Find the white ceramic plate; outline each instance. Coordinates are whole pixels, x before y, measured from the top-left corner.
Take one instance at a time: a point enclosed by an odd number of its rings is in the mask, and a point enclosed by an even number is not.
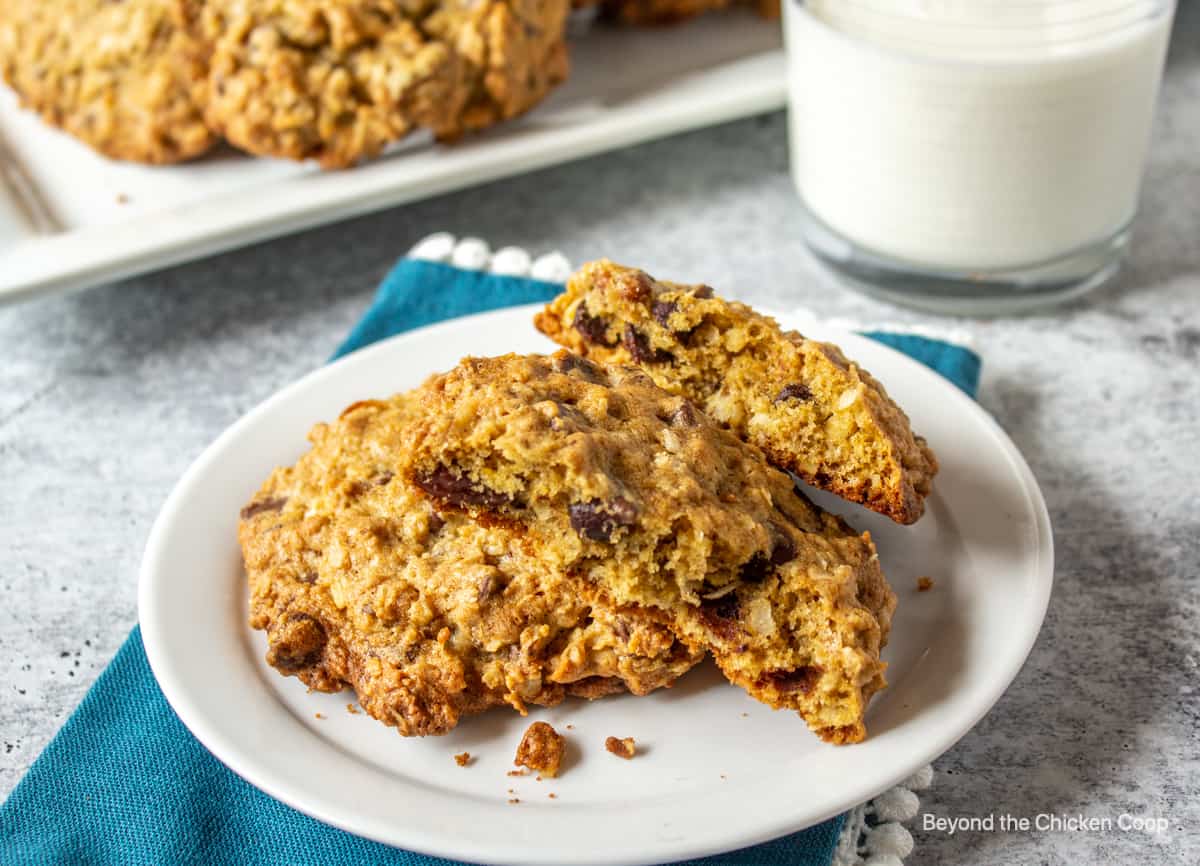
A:
[[[451,146],[439,146],[417,135],[382,157],[347,172],[319,172],[313,165],[252,158],[225,149],[185,166],[150,167],[107,160],[64,134],[45,126],[33,112],[19,110],[14,94],[0,86],[0,303],[38,294],[90,286],[347,217],[400,204],[694,128],[780,108],[784,102],[784,63],[779,22],[762,20],[745,8],[664,28],[597,27],[571,41],[572,71],[568,81],[528,115]]]
[[[148,657],[169,702],[198,739],[230,768],[269,794],[321,820],[372,839],[442,857],[498,864],[638,864],[670,862],[758,843],[828,818],[893,785],[949,748],[996,702],[1025,660],[1042,622],[1052,583],[1052,541],[1047,512],[1032,474],[1007,436],[975,403],[921,364],[867,339],[846,333],[808,332],[837,342],[884,382],[937,452],[942,466],[925,518],[908,528],[819,494],[818,501],[872,532],[900,601],[886,656],[891,686],[874,700],[868,715],[869,738],[859,746],[835,747],[819,742],[796,716],[760,706],[703,665],[669,689],[644,698],[617,697],[591,703],[575,700],[531,714],[567,731],[571,745],[565,774],[553,781],[507,777],[517,741],[530,720],[503,709],[468,719],[445,738],[408,739],[346,706],[353,695],[308,694],[303,685],[264,666],[265,641],[245,625],[246,602],[236,532],[238,512],[272,468],[301,456],[310,424],[335,417],[350,401],[405,390],[464,356],[553,348],[529,323],[534,306],[455,320],[393,338],[320,369],[266,401],[230,428],[194,462],[165,504],[148,542],[140,579],[139,614]],[[628,763],[604,752],[608,735],[635,737],[642,753]],[[451,756],[465,750],[479,758],[459,769]],[[917,576],[933,577],[932,591],[916,593]]]

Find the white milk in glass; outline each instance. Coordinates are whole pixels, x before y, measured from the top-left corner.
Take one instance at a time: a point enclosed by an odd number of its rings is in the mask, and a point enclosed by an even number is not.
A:
[[[921,302],[927,285],[935,308],[1002,308],[1075,293],[1114,271],[1135,213],[1174,4],[1147,0],[810,0],[784,0],[789,66],[792,175],[814,228],[808,238],[820,257],[895,299]]]

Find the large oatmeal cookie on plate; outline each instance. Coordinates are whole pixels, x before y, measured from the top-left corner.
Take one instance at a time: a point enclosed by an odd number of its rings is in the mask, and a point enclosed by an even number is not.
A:
[[[671,683],[704,655],[668,631],[661,613],[630,604],[619,605],[590,582],[544,566],[524,532],[477,522],[459,512],[432,507],[399,470],[411,417],[411,401],[402,396],[354,404],[335,423],[317,426],[310,435],[313,447],[294,466],[276,470],[243,511],[239,534],[249,581],[251,626],[267,632],[269,664],[323,692],[353,687],[364,710],[407,735],[441,734],[453,728],[462,716],[506,704],[523,713],[528,705],[554,705],[570,694],[593,698],[624,690],[642,694]]]

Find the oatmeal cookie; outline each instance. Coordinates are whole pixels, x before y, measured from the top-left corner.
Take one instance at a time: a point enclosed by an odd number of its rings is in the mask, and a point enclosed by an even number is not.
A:
[[[522,531],[473,521],[460,513],[431,507],[398,470],[411,420],[411,402],[403,397],[354,404],[334,423],[313,428],[311,449],[294,467],[277,469],[243,510],[239,532],[250,588],[250,625],[267,633],[269,664],[322,692],[353,688],[364,711],[407,735],[441,734],[453,728],[462,716],[505,703],[524,714],[528,705],[554,705],[571,694],[592,698],[626,689],[638,695],[669,684],[701,659],[703,652],[674,637],[661,613],[629,604],[616,604],[594,584],[545,567]]]
[[[191,31],[200,0],[0,0],[0,71],[26,107],[36,110],[46,122],[62,129],[108,157],[150,163],[174,163],[197,157],[211,148],[218,138],[204,124],[202,105],[206,67],[205,51]]]
[[[660,387],[689,399],[742,438],[761,448],[775,464],[793,472],[809,483],[884,514],[901,523],[912,523],[921,516],[939,465],[924,439],[913,434],[907,417],[878,382],[833,345],[808,339],[794,331],[783,331],[776,322],[745,305],[719,298],[708,285],[690,286],[655,280],[644,272],[602,260],[585,265],[570,280],[566,290],[535,317],[536,327],[555,341],[580,354],[607,363],[639,365]]]
[[[669,615],[672,629],[685,641],[708,648],[727,677],[770,705],[796,709],[822,738],[839,743],[864,737],[863,715],[869,697],[885,684],[879,650],[885,641],[896,599],[881,573],[872,541],[807,501],[787,474],[769,465],[761,453],[712,421],[686,399],[657,388],[646,373],[631,367],[606,368],[564,351],[553,357],[511,355],[492,359],[466,359],[449,374],[433,377],[413,395],[421,403],[406,461],[408,475],[438,509],[461,511],[490,526],[524,528],[539,559],[549,567],[581,576],[620,603],[656,608]]]
[[[551,89],[566,79],[569,67],[565,35],[566,22],[570,7],[568,0],[444,0],[422,24],[426,31],[449,44],[457,61],[454,110],[443,115],[431,128],[440,139],[451,140],[524,113],[540,102]]]
[[[202,30],[214,47],[209,75],[207,121],[237,146],[252,153],[301,160],[314,158],[327,168],[344,167],[373,156],[417,128],[428,128],[444,139],[482,128],[529,109],[566,75],[565,20],[568,0],[221,0],[207,0]]]

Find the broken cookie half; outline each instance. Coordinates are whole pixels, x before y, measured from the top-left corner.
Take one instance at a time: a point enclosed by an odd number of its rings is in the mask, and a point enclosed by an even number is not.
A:
[[[276,470],[242,511],[239,532],[249,584],[251,626],[266,632],[268,664],[321,692],[353,688],[364,711],[406,735],[442,734],[454,727],[463,716],[507,704],[523,714],[529,705],[555,705],[571,694],[590,699],[626,690],[640,695],[671,683],[701,659],[703,653],[675,636],[661,612],[614,602],[597,587],[578,576],[546,568],[520,532],[475,522],[457,510],[433,506],[399,470],[414,406],[406,396],[354,403],[334,423],[318,425],[311,433],[312,449],[293,466]]]
[[[761,448],[773,463],[802,477],[806,482],[907,524],[920,518],[939,465],[926,441],[912,432],[908,418],[877,380],[831,344],[808,339],[741,303],[724,300],[705,285],[685,285],[656,280],[643,271],[602,260],[584,265],[570,280],[565,291],[536,316],[535,324],[543,333],[574,352],[606,364],[631,364],[640,367],[663,389],[686,398],[743,439]]]
[[[761,452],[706,416],[685,398],[659,388],[644,372],[631,368],[604,368],[562,351],[553,357],[512,355],[489,359],[466,359],[448,374],[433,377],[413,395],[419,406],[403,472],[439,511],[459,511],[485,525],[522,531],[533,555],[549,569],[578,576],[619,603],[663,611],[670,629],[685,643],[709,649],[727,677],[770,706],[796,710],[822,739],[837,743],[856,742],[865,736],[864,714],[870,697],[885,685],[881,651],[896,603],[869,538],[809,502],[787,474],[769,465]]]

